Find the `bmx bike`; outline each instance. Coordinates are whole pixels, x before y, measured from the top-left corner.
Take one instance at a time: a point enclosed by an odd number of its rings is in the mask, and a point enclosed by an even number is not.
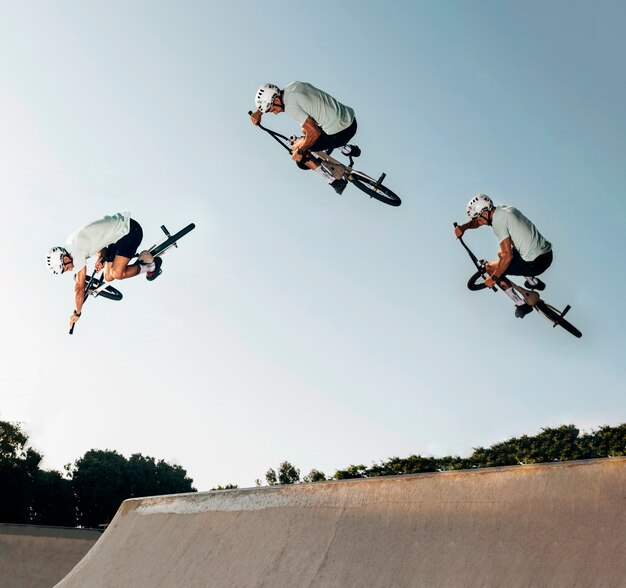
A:
[[[573,325],[564,318],[571,308],[569,304],[561,311],[542,299],[540,295],[537,291],[525,288],[515,283],[508,276],[504,276],[498,279],[497,283],[502,291],[510,287],[520,294],[526,303],[552,324],[553,328],[557,326],[561,327],[574,336],[578,338],[582,337],[582,333]],[[474,264],[477,270],[468,280],[467,287],[472,291],[478,291],[488,288],[484,281],[487,276],[485,260],[478,260],[465,243],[462,238],[458,238],[468,253]],[[492,290],[497,291],[495,285]],[[454,223],[455,228],[458,223]]]
[[[360,171],[354,169],[354,159],[348,154],[349,165],[343,164],[331,156],[333,148],[325,151],[309,152],[305,153],[305,157],[311,159],[328,170],[335,179],[344,179],[372,198],[394,207],[400,206],[401,200],[397,194],[387,187],[383,185],[383,181],[386,177],[386,173],[382,173],[377,180]],[[272,137],[287,150],[291,153],[296,137],[289,138],[258,123],[258,126]],[[252,116],[252,110],[247,113]]]
[[[90,277],[85,284],[85,303],[89,297],[97,298],[101,297],[109,300],[118,301],[122,300],[123,296],[122,292],[107,283],[104,279],[104,270],[97,277],[95,268]],[[168,250],[173,247],[178,247],[177,241],[195,228],[195,224],[191,223],[173,235],[170,234],[166,227],[162,224],[161,228],[167,237],[164,241],[157,245],[153,245],[148,249],[154,257],[160,257]],[[73,334],[75,324],[73,324],[68,334]],[[137,257],[136,254],[133,259]]]

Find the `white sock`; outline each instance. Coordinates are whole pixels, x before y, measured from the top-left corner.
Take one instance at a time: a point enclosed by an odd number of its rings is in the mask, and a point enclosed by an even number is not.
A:
[[[510,288],[506,289],[505,292],[508,296],[512,299],[516,306],[520,306],[524,304],[525,304],[525,302],[511,286]]]
[[[140,272],[141,274],[155,271],[156,267],[154,261],[152,264],[146,265],[140,265]]]
[[[335,179],[329,171],[325,169],[322,165],[320,165],[314,170],[323,177],[327,182],[328,183],[332,183]]]

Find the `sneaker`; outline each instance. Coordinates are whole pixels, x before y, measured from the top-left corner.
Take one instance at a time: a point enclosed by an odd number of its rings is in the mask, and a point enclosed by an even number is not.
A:
[[[154,260],[155,270],[147,272],[146,277],[147,281],[152,281],[156,279],[162,272],[161,268],[162,262],[162,258],[157,256]]]
[[[153,256],[148,250],[144,250],[138,254],[138,260],[141,265],[151,265],[155,260]]]
[[[361,151],[359,147],[355,145],[345,145],[340,148],[340,152],[341,151],[343,155],[348,156],[355,158],[360,156],[361,155]]]
[[[515,314],[516,318],[523,318],[533,310],[532,306],[528,304],[525,303],[523,304],[515,307]]]
[[[535,277],[534,279],[537,283],[536,284],[532,284],[526,279],[524,283],[524,287],[528,289],[532,289],[540,291],[544,290],[546,286],[541,280]]]
[[[347,185],[347,180],[343,179],[337,179],[330,183],[330,184],[338,195],[342,194],[342,193]]]

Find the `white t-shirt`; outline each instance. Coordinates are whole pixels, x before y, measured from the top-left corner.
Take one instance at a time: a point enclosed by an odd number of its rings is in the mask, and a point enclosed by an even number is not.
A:
[[[93,255],[97,254],[100,250],[109,245],[116,242],[130,232],[130,212],[121,212],[111,215],[107,215],[102,218],[74,231],[67,239],[66,244],[66,248],[72,256],[75,270],[79,271],[86,266],[87,259]]]
[[[546,253],[551,250],[551,243],[544,238],[539,232],[533,223],[526,218],[519,210],[511,206],[506,205],[496,206],[492,219],[492,227],[500,243],[510,236],[513,246],[525,261],[533,261],[540,255]]]
[[[301,126],[310,115],[318,125],[327,135],[334,135],[350,126],[354,120],[355,114],[353,109],[338,102],[335,98],[308,83],[296,82],[289,83],[284,89],[283,98],[285,113],[292,118]]]

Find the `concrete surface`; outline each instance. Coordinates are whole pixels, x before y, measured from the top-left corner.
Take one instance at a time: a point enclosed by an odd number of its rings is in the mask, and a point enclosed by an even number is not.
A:
[[[94,530],[26,525],[0,524],[0,588],[51,588],[68,574],[72,569],[85,555],[102,535],[100,531]]]
[[[626,586],[626,458],[608,459],[463,471],[204,493],[126,500],[101,539],[58,588],[254,587],[491,587],[506,588],[557,587],[614,588]]]

